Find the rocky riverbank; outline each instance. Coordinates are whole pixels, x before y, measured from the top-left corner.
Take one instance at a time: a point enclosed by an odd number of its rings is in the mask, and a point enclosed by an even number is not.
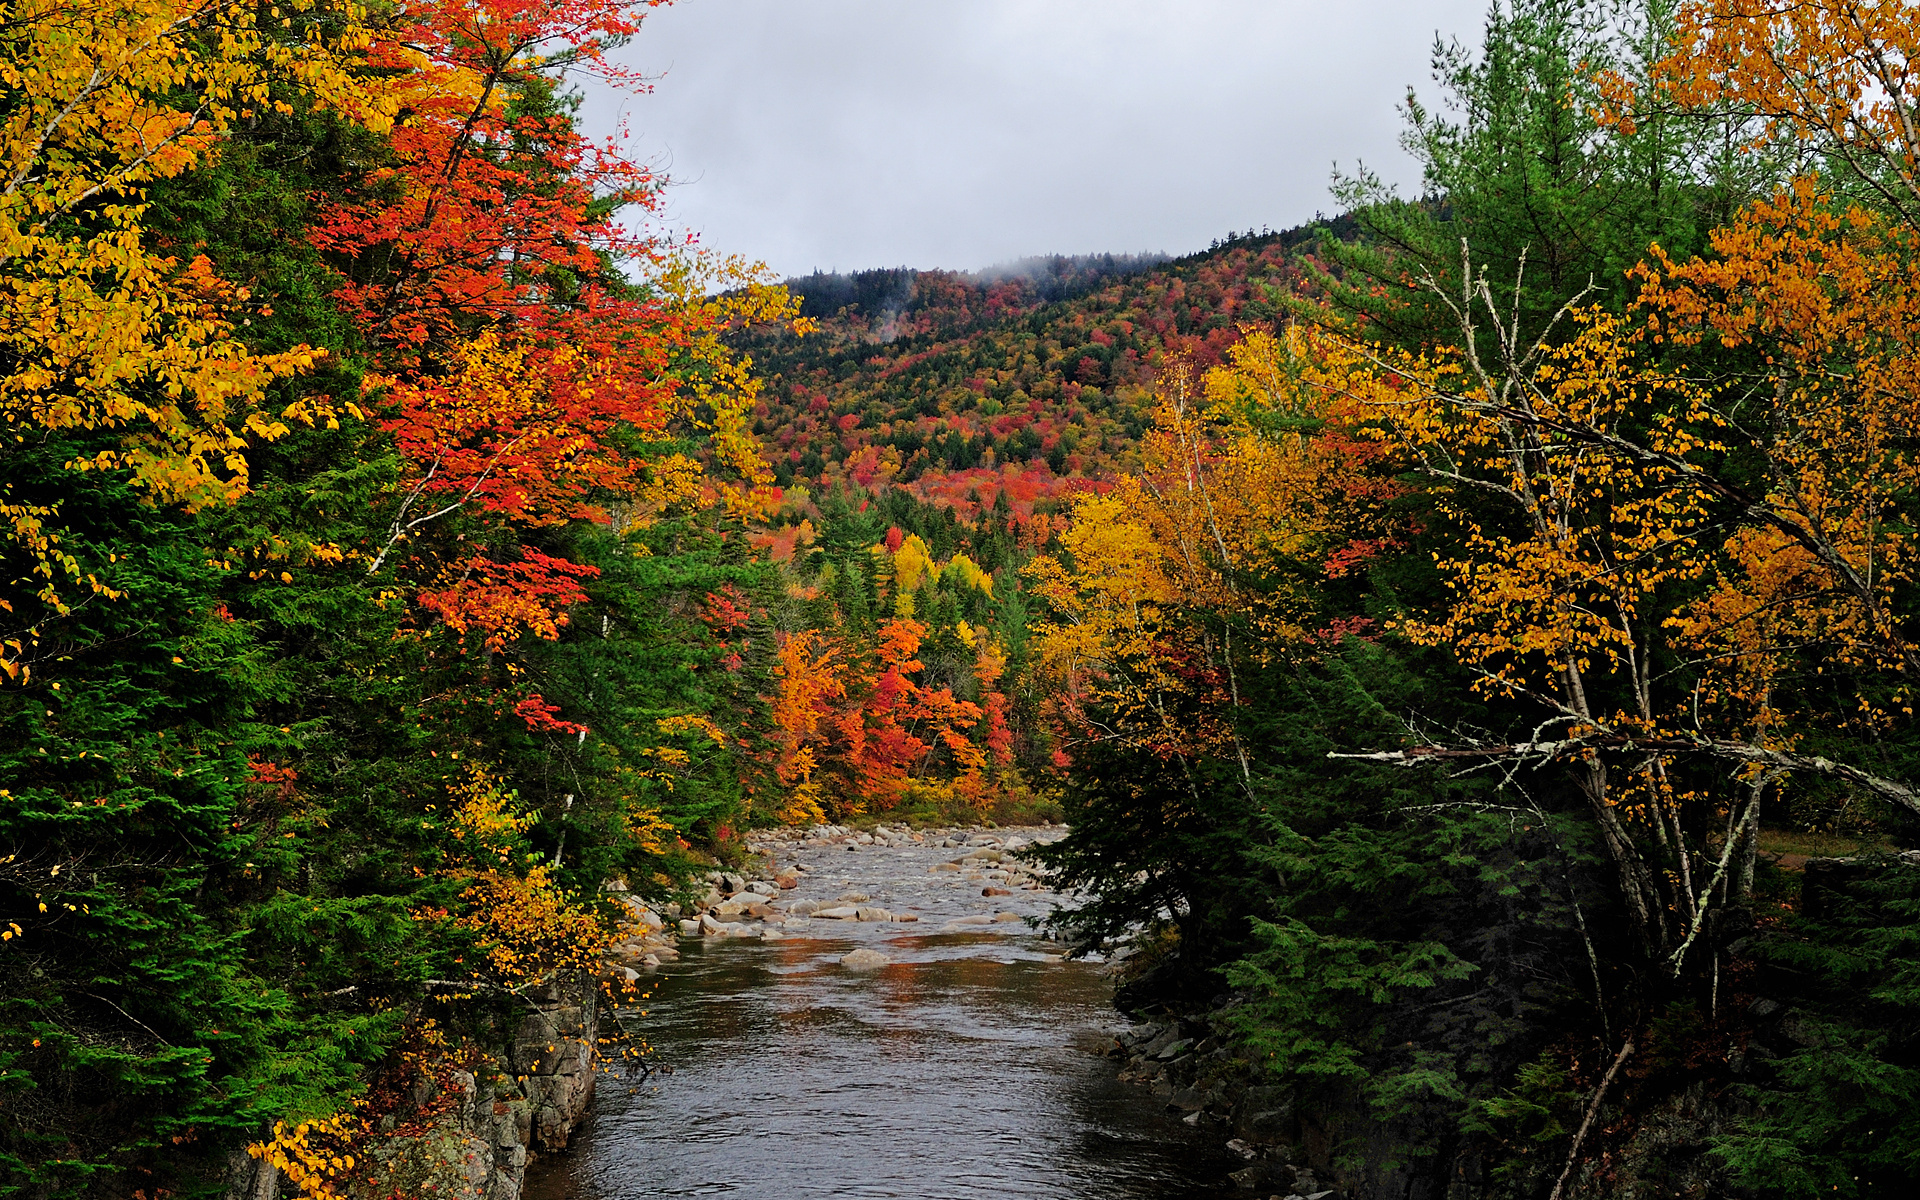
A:
[[[1344,1192],[1321,1154],[1317,1169],[1296,1114],[1292,1095],[1287,1089],[1254,1084],[1246,1065],[1204,1021],[1174,1019],[1144,1023],[1118,1036],[1107,1053],[1119,1063],[1120,1078],[1145,1086],[1189,1124],[1213,1126],[1228,1149],[1248,1163],[1229,1177],[1244,1194],[1270,1196],[1274,1200],[1328,1200]]]
[[[518,1014],[489,1034],[483,1027],[475,1038],[492,1052],[472,1070],[455,1070],[439,1075],[421,1074],[409,1082],[404,1104],[381,1120],[380,1137],[365,1153],[365,1169],[347,1179],[349,1200],[411,1200],[417,1196],[455,1200],[518,1200],[531,1154],[563,1149],[587,1112],[595,1090],[599,1029],[598,988],[590,978],[575,978],[520,994]],[[294,1191],[275,1167],[241,1153],[232,1158],[226,1200],[278,1200]]]

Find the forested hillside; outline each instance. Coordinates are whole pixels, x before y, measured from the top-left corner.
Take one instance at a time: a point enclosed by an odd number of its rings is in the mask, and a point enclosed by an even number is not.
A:
[[[1091,900],[1056,923],[1079,949],[1131,947],[1121,1002],[1205,1025],[1223,1048],[1183,1073],[1265,1087],[1288,1134],[1368,1195],[1895,1194],[1920,1176],[1919,743],[1915,731],[1920,153],[1915,10],[1837,3],[1524,0],[1495,10],[1479,43],[1437,51],[1441,104],[1406,111],[1423,194],[1403,198],[1364,174],[1337,184],[1338,221],[1227,238],[1187,258],[1042,259],[979,275],[899,269],[789,280],[650,228],[664,181],[575,126],[579,74],[637,86],[603,51],[638,32],[645,5],[452,0],[379,8],[86,1],[18,6],[0,28],[0,414],[0,1195],[110,1197],[217,1194],[235,1154],[277,1163],[302,1195],[378,1194],[368,1158],[405,1124],[416,1081],[487,1069],[483,1031],[557,978],[599,978],[620,918],[608,882],[662,902],[744,851],[744,828],[842,818],[1066,812],[1074,831],[1043,857]]]
[[[765,383],[753,428],[766,440],[777,481],[813,487],[851,482],[865,490],[912,484],[917,492],[964,498],[949,482],[1017,465],[1026,479],[1103,478],[1134,459],[1161,371],[1175,359],[1214,366],[1246,322],[1270,322],[1276,314],[1264,288],[1297,289],[1303,278],[1297,255],[1311,248],[1318,232],[1233,234],[1207,251],[1176,260],[1098,258],[1042,260],[973,275],[936,271],[886,270],[788,280],[819,332],[802,338],[779,332],[740,341]]]

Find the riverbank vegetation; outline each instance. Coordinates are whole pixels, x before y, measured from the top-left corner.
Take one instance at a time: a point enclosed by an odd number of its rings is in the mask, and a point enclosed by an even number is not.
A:
[[[1406,144],[1425,166],[1425,196],[1402,200],[1363,173],[1342,183],[1360,235],[1324,239],[1308,262],[1311,287],[1270,294],[1285,320],[1246,328],[1218,367],[1165,370],[1137,465],[1110,493],[1078,497],[1059,549],[1029,567],[1030,587],[1048,606],[1031,644],[1064,726],[1070,837],[1051,860],[1101,899],[1065,921],[1093,941],[1153,926],[1161,959],[1130,984],[1130,1003],[1219,1010],[1251,1059],[1378,1183],[1467,1178],[1499,1195],[1695,1182],[1762,1195],[1877,1194],[1920,1178],[1912,1122],[1920,1107],[1911,922],[1920,869],[1890,852],[1913,841],[1920,804],[1913,780],[1915,360],[1910,336],[1916,183],[1910,63],[1920,32],[1911,9],[1833,4],[1538,4],[1497,8],[1478,47],[1440,50],[1444,107],[1409,105]],[[1823,832],[1855,856],[1805,888],[1762,858],[1766,826]],[[1658,1115],[1694,1130],[1651,1168],[1632,1149]]]
[[[0,195],[0,566],[0,1191],[37,1197],[215,1192],[248,1146],[313,1194],[351,1185],[415,1079],[481,1066],[483,1015],[559,975],[595,971],[620,918],[605,881],[663,900],[761,824],[1067,814],[1049,864],[1097,897],[1061,923],[1081,944],[1139,943],[1124,1003],[1210,1017],[1267,1086],[1289,1091],[1327,1153],[1386,1186],[1457,1178],[1513,1196],[1645,1181],[1650,1113],[1693,1112],[1684,1176],[1756,1194],[1871,1194],[1918,1176],[1914,839],[1915,240],[1920,234],[1909,10],[1829,4],[1523,1],[1495,9],[1479,45],[1440,47],[1441,105],[1406,110],[1423,193],[1402,198],[1361,172],[1338,185],[1345,216],[1309,230],[1237,233],[1186,259],[1057,259],[975,276],[894,270],[773,284],[756,266],[651,230],[661,179],[577,129],[571,78],[641,85],[606,59],[647,7],[589,0],[268,7],[67,0],[22,8],[0,33],[7,181]]]
[[[1,560],[0,715],[0,1191],[25,1195],[178,1195],[223,1186],[229,1156],[250,1144],[308,1192],[345,1185],[412,1078],[474,1065],[459,1003],[515,1005],[520,989],[597,963],[614,926],[595,900],[601,880],[625,874],[658,891],[685,875],[690,845],[751,811],[738,716],[759,703],[727,663],[738,652],[724,597],[763,578],[739,529],[768,499],[768,474],[742,422],[754,385],[722,335],[735,322],[792,320],[795,305],[750,265],[645,232],[658,180],[576,129],[566,75],[623,76],[602,51],[637,30],[641,8],[599,3],[243,6],[82,0],[15,6],[0,38],[6,180],[0,199]]]

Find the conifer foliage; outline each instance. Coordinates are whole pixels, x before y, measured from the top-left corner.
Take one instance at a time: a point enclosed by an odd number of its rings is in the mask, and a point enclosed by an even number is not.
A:
[[[604,51],[637,30],[646,5],[478,3],[246,5],[88,1],[12,7],[0,35],[5,175],[0,202],[0,408],[6,423],[0,454],[0,669],[0,1192],[38,1196],[181,1194],[209,1184],[249,1142],[311,1195],[346,1186],[379,1126],[374,1074],[402,1060],[428,1071],[463,1054],[457,993],[477,1005],[562,976],[595,975],[615,925],[598,892],[610,876],[660,895],[686,878],[688,846],[742,813],[758,766],[737,736],[761,709],[753,688],[728,677],[737,630],[706,620],[705,596],[751,591],[760,576],[736,523],[768,502],[767,474],[740,414],[755,402],[751,376],[721,338],[736,323],[792,320],[796,307],[753,266],[647,232],[658,181],[574,127],[568,74],[622,81]]]
[[[1225,1005],[1221,1019],[1334,1142],[1401,1150],[1365,1157],[1381,1194],[1498,1163],[1498,1185],[1522,1196],[1609,1185],[1635,1118],[1691,1087],[1736,1118],[1715,1144],[1720,1180],[1765,1194],[1861,1194],[1911,1178],[1909,1158],[1859,1131],[1890,1128],[1912,1092],[1910,862],[1848,865],[1861,879],[1815,914],[1761,852],[1782,827],[1847,832],[1870,847],[1909,844],[1920,818],[1914,749],[1913,432],[1920,424],[1908,314],[1913,266],[1913,8],[1814,3],[1575,4],[1543,0],[1496,7],[1479,50],[1442,44],[1435,58],[1446,106],[1410,105],[1407,143],[1427,168],[1425,197],[1405,201],[1366,175],[1343,183],[1359,235],[1323,239],[1300,287],[1269,295],[1280,326],[1253,324],[1204,375],[1165,370],[1138,464],[1108,495],[1077,498],[1071,527],[1026,572],[1046,611],[1033,639],[1064,758],[1072,834],[1049,857],[1102,897],[1062,920],[1091,944],[1146,929],[1156,965],[1129,986],[1140,1002]],[[1757,1071],[1727,1046],[1783,1036],[1752,1019],[1785,1003],[1799,1051]]]
[[[192,1195],[248,1151],[317,1197],[364,1179],[396,1070],[451,1071],[492,1006],[557,977],[596,976],[617,921],[606,882],[666,899],[755,824],[1057,802],[1074,830],[1042,856],[1088,899],[1055,922],[1078,948],[1134,941],[1122,1003],[1208,1011],[1244,1070],[1291,1090],[1302,1131],[1386,1195],[1449,1187],[1468,1171],[1514,1197],[1608,1187],[1644,1112],[1697,1102],[1726,1117],[1705,1138],[1718,1180],[1760,1194],[1879,1195],[1913,1177],[1916,868],[1920,771],[1913,721],[1920,404],[1915,8],[1821,0],[1523,0],[1495,7],[1480,45],[1436,49],[1446,105],[1406,109],[1424,192],[1401,198],[1364,173],[1336,186],[1350,213],[1318,231],[1235,236],[1188,260],[1067,262],[1001,277],[902,271],[796,281],[812,314],[755,266],[654,232],[661,179],[576,127],[570,77],[643,87],[608,59],[652,1],[207,4],[197,0],[19,0],[0,24],[0,1195]],[[1860,849],[1799,876],[1766,853],[1810,829]]]

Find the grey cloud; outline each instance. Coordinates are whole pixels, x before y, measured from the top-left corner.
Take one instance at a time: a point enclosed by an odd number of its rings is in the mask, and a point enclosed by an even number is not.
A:
[[[1034,254],[1192,250],[1231,230],[1296,224],[1331,206],[1327,186],[1333,164],[1365,161],[1389,179],[1415,186],[1415,171],[1397,145],[1400,102],[1410,84],[1428,92],[1428,59],[1434,33],[1476,38],[1485,0],[1369,0],[1345,4],[1234,0],[686,0],[652,14],[621,60],[658,78],[652,94],[632,97],[590,88],[583,117],[603,133],[625,116],[637,156],[662,162],[673,179],[665,217],[716,248],[764,259],[783,274],[896,265],[971,269]]]

